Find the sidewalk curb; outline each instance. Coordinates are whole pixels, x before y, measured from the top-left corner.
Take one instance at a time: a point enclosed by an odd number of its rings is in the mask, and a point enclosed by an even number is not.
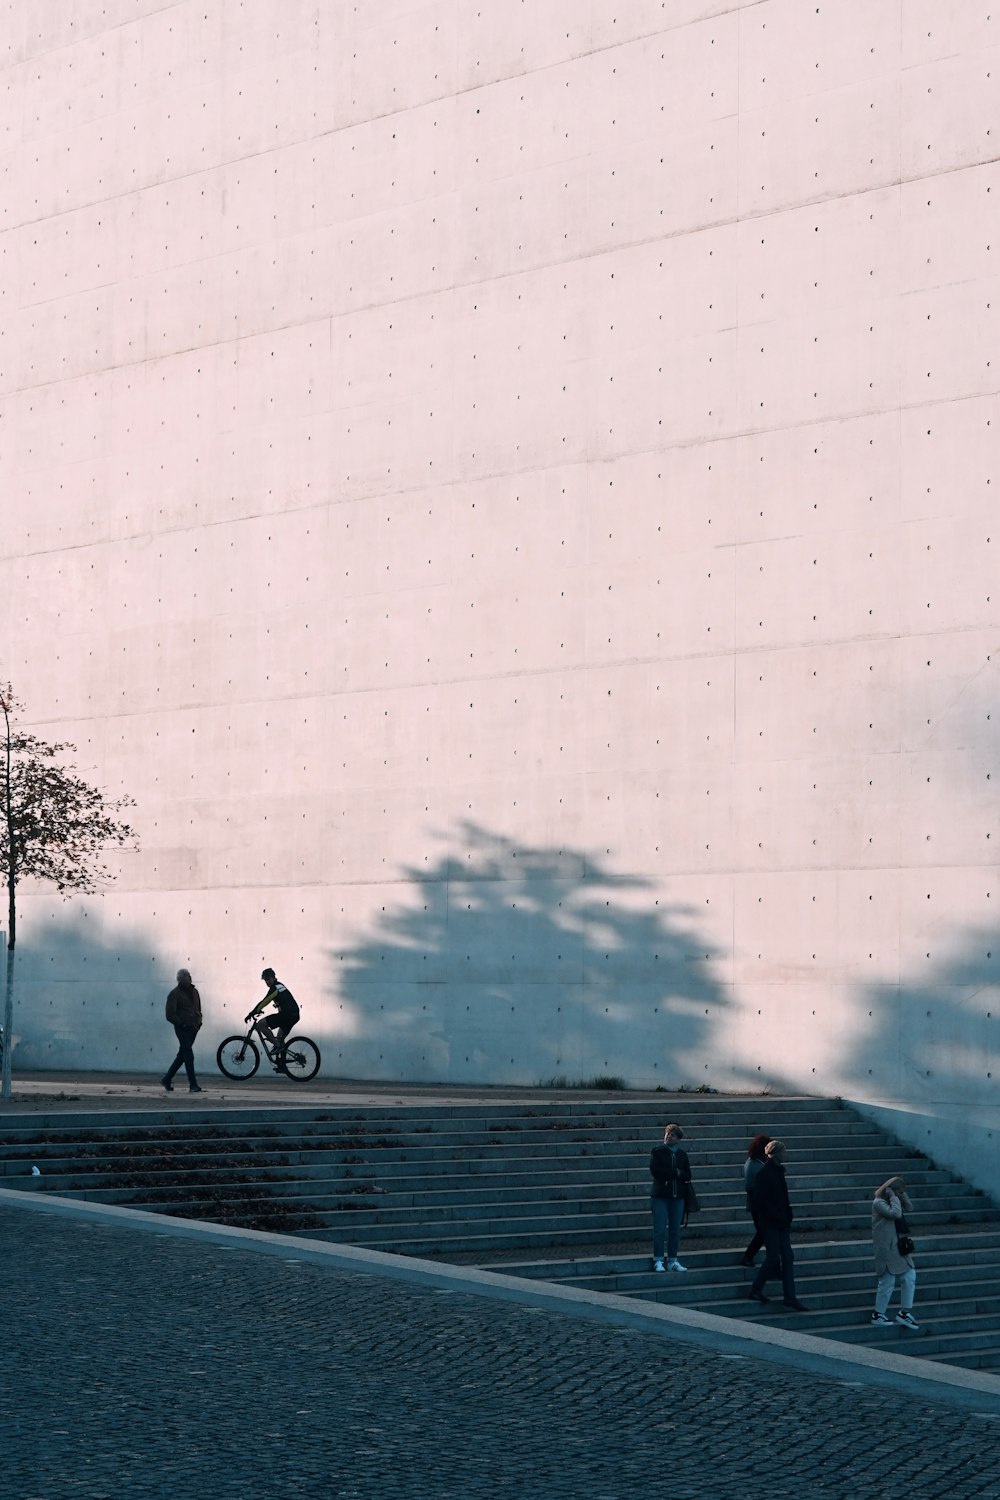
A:
[[[690,1310],[636,1302],[627,1298],[483,1271],[306,1238],[234,1228],[119,1207],[0,1188],[0,1207],[45,1212],[70,1221],[99,1223],[124,1229],[152,1231],[162,1236],[199,1240],[208,1245],[327,1265],[338,1270],[410,1283],[445,1293],[463,1293],[617,1326],[635,1328],[716,1352],[730,1359],[760,1359],[851,1384],[875,1386],[985,1414],[1000,1416],[1000,1375],[923,1362],[918,1359],[747,1323]]]

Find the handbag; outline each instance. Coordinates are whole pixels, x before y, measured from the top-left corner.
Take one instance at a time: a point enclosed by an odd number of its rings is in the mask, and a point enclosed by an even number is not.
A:
[[[900,1216],[897,1226],[897,1248],[900,1255],[906,1257],[913,1254],[915,1247],[914,1242],[909,1233],[909,1228],[904,1216]]]
[[[686,1209],[688,1213],[694,1213],[700,1211],[701,1206],[696,1193],[693,1183],[689,1182],[685,1186],[685,1197]]]

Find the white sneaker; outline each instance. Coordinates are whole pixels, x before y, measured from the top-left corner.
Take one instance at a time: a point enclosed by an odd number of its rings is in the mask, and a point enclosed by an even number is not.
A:
[[[688,1269],[675,1258],[668,1261],[668,1270],[674,1272],[684,1272]]]
[[[915,1330],[919,1329],[919,1325],[914,1318],[910,1310],[901,1310],[896,1316],[895,1320],[896,1324]]]
[[[663,1259],[654,1259],[653,1266],[654,1272],[664,1272],[666,1268]]]
[[[883,1313],[877,1312],[873,1312],[871,1316],[871,1324],[874,1326],[891,1326],[890,1319]]]

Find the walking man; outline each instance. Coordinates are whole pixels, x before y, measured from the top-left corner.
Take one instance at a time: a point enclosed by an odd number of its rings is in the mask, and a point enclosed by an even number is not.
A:
[[[182,968],[177,971],[177,984],[168,996],[165,1009],[166,1019],[173,1026],[178,1042],[177,1055],[161,1081],[167,1092],[173,1091],[173,1078],[182,1065],[186,1068],[190,1092],[200,1092],[201,1088],[197,1082],[193,1054],[193,1045],[198,1031],[203,1023],[199,991],[194,987],[189,970]]]
[[[796,1295],[793,1267],[794,1259],[790,1238],[790,1229],[793,1217],[784,1169],[785,1147],[783,1141],[771,1140],[765,1148],[765,1161],[750,1187],[750,1200],[764,1240],[765,1258],[753,1281],[749,1294],[751,1300],[763,1304],[770,1300],[763,1291],[765,1283],[774,1276],[781,1274],[785,1307],[802,1313],[808,1310]]]

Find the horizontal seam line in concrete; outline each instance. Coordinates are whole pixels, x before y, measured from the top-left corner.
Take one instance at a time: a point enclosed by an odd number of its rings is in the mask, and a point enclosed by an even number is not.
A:
[[[337,1270],[407,1282],[441,1292],[460,1293],[509,1302],[597,1322],[654,1333],[731,1357],[758,1358],[838,1380],[852,1380],[904,1392],[910,1396],[1000,1415],[1000,1377],[984,1372],[921,1362],[919,1357],[897,1355],[755,1324],[744,1325],[709,1313],[638,1302],[632,1299],[463,1267],[457,1267],[363,1248],[163,1216],[149,1212],[51,1197],[30,1196],[23,1191],[0,1188],[0,1206],[164,1235],[326,1265]]]
[[[591,463],[606,467],[624,458],[648,456],[700,446],[711,446],[802,429],[839,425],[872,417],[902,414],[996,398],[1000,387],[946,395],[913,402],[898,401],[887,407],[867,406],[832,415],[799,419],[774,425],[736,428],[714,436],[697,435],[659,443],[654,446],[632,447],[606,457],[577,457],[566,462],[537,465],[516,471],[515,477],[542,475],[570,468],[585,468]],[[312,500],[282,513],[288,516],[301,516],[361,500],[410,498],[423,492],[427,485],[413,484],[394,489],[366,492],[336,500]],[[96,377],[123,366],[111,366],[82,375],[70,376],[35,387],[17,387],[0,394],[12,397]],[[45,547],[23,553],[24,558],[47,557],[56,550],[73,552],[105,547],[115,538],[104,537],[59,548]],[[443,480],[444,491],[486,483],[506,476],[504,471],[490,469],[471,478]],[[226,520],[205,522],[205,529],[244,524],[272,515],[261,508]],[[777,647],[760,644],[736,649],[748,654],[773,649],[791,650],[816,641],[804,639]],[[761,537],[715,544],[714,551],[732,551],[761,545]],[[852,637],[846,642],[901,639],[900,630],[872,631],[864,636]],[[563,666],[494,674],[515,677],[577,670],[581,667]],[[480,677],[420,680],[419,686],[480,681]],[[164,527],[156,536],[176,535],[192,529],[189,524]],[[368,589],[346,597],[353,599],[378,598],[388,590]],[[693,653],[700,658],[733,654],[721,646]],[[444,588],[446,584],[412,585],[394,592],[415,592]],[[922,632],[926,636],[947,633],[969,633],[969,626]],[[663,656],[627,658],[628,665],[663,661]],[[175,358],[175,354],[149,356],[135,365]],[[308,325],[295,322],[268,331],[278,333]],[[205,345],[176,352],[178,356],[217,346]],[[317,696],[316,691],[288,695],[292,700]],[[845,637],[825,639],[822,644],[843,644]],[[119,539],[127,543],[142,539],[138,533]],[[350,691],[366,690],[333,688],[328,696]],[[327,408],[326,414],[347,408]],[[330,321],[327,314],[314,322]],[[248,338],[268,336],[263,334],[240,336]]]
[[[150,191],[168,192],[189,179],[205,177],[233,168],[240,168],[276,155],[314,148],[316,143],[405,116],[436,108],[445,110],[451,103],[483,91],[509,85],[543,72],[566,67],[615,50],[648,41],[663,33],[657,32],[581,52],[525,72],[476,83],[414,103],[289,139],[283,142],[189,167],[159,181],[151,180],[38,217],[21,219],[7,228],[12,231],[29,230],[71,214],[104,210],[118,201]],[[867,186],[848,189],[832,189],[769,206],[739,204],[739,184],[735,211],[710,217],[693,227],[648,237],[634,243],[649,244],[711,228],[737,225],[800,209],[822,207],[830,203],[892,190],[993,164],[999,159],[997,153],[984,157],[905,173],[900,167]],[[287,239],[316,228],[324,229],[445,200],[463,191],[476,192],[477,183],[464,179],[433,193],[409,199],[350,218],[336,218],[280,238]],[[539,163],[526,171],[510,170],[489,181],[488,187],[608,156],[613,148],[607,147],[599,152],[580,150]],[[65,128],[33,137],[22,137],[11,153],[25,155],[61,139],[66,133]],[[762,115],[760,107],[741,113],[739,106],[707,117],[702,126],[720,126],[732,121],[738,129],[746,117]],[[792,105],[825,98],[844,89],[840,85],[814,93],[787,96],[779,102]],[[116,120],[126,112],[122,107],[83,122],[83,129]],[[898,77],[946,59],[899,67]],[[140,103],[160,105],[169,95],[149,95]],[[654,139],[652,132],[631,143],[633,147]],[[267,242],[257,239],[239,249],[254,249]],[[566,258],[543,262],[547,267],[566,264]],[[202,264],[212,256],[203,257],[179,265]],[[98,289],[110,283],[98,282],[81,289]],[[466,283],[471,287],[484,284],[484,278]],[[30,59],[9,65],[13,68],[23,67]],[[597,249],[584,258],[606,252]],[[523,274],[512,270],[504,275]],[[753,0],[754,6],[766,0]]]

